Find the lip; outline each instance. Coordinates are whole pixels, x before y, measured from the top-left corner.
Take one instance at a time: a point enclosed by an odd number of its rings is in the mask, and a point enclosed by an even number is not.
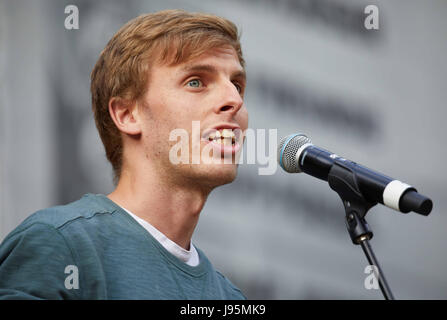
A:
[[[204,140],[208,140],[210,134],[223,129],[229,129],[233,131],[234,131],[236,138],[237,141],[238,139],[241,134],[241,129],[238,125],[230,124],[222,123],[224,124],[219,124],[209,128],[205,129],[202,134],[202,139]]]
[[[217,152],[221,155],[234,155],[240,150],[241,146],[237,141],[234,145],[227,145],[219,144],[213,141],[205,141],[207,140],[203,141],[206,144],[210,144],[215,152]]]

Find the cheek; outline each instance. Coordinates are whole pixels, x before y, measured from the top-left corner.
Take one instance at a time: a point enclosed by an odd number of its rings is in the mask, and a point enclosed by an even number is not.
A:
[[[182,120],[181,107],[181,101],[179,104],[179,99],[176,99],[176,95],[164,90],[158,90],[159,94],[150,96],[147,102],[150,110],[147,115],[150,117],[150,122],[154,125],[159,129],[166,130],[175,127],[177,121]]]
[[[248,127],[248,117],[249,119],[248,111],[244,106],[238,113],[237,118],[238,116],[238,122],[241,127],[241,128],[244,132]]]

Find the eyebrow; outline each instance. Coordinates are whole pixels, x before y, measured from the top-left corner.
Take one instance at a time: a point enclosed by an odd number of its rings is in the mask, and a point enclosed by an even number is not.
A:
[[[218,72],[216,68],[212,65],[206,64],[197,64],[195,65],[189,65],[182,68],[181,67],[181,72],[185,73],[196,72],[201,72],[216,73]],[[242,78],[245,82],[246,78],[246,74],[245,70],[241,69],[243,70],[238,70],[232,73],[231,76],[233,78]]]

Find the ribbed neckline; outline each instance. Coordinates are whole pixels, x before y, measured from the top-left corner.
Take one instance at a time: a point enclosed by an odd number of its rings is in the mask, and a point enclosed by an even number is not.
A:
[[[115,212],[128,221],[135,229],[138,232],[149,240],[159,251],[164,258],[175,267],[188,274],[194,277],[200,277],[208,272],[210,263],[201,250],[196,245],[196,249],[199,255],[199,264],[196,266],[190,266],[176,257],[163,247],[151,234],[123,209],[105,195],[101,194],[92,194],[90,193],[83,196],[89,198],[93,197],[97,199],[105,209],[111,212]]]

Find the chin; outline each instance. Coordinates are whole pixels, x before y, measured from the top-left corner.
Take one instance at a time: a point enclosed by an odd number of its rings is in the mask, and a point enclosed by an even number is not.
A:
[[[200,176],[200,180],[209,186],[213,188],[223,185],[228,184],[234,181],[237,175],[237,165],[223,164],[217,165],[209,165],[201,172]]]

